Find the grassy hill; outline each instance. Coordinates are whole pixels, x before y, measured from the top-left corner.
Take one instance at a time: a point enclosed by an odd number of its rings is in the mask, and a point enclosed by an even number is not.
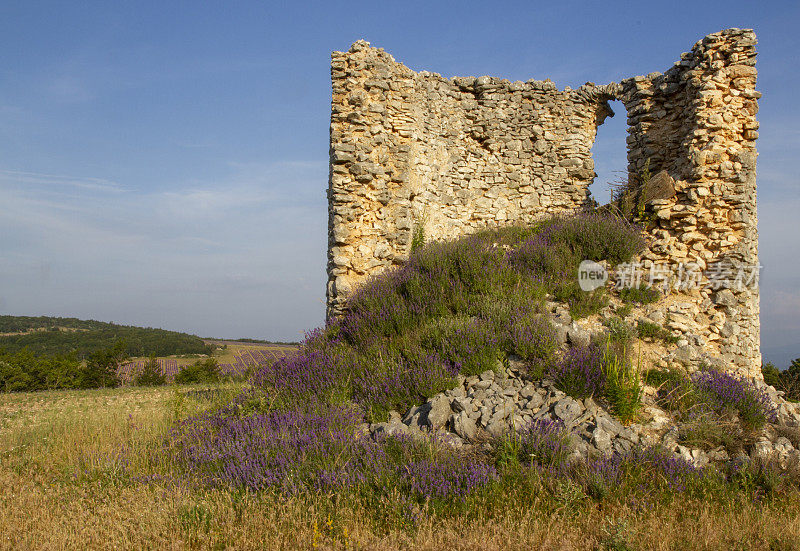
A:
[[[120,339],[125,341],[127,354],[131,356],[198,354],[211,353],[211,348],[200,337],[184,333],[155,328],[130,326],[92,320],[43,316],[37,317],[0,315],[0,348],[12,354],[26,348],[36,355],[50,355],[76,352],[81,359],[94,352],[111,346]]]

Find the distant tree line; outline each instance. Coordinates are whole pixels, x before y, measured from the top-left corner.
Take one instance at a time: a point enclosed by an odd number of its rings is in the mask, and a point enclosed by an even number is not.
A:
[[[91,320],[87,321],[73,318],[8,316],[0,316],[0,333],[21,332],[44,328],[55,329],[59,328],[78,329],[77,331],[62,331],[56,330],[31,332],[14,335],[0,336],[0,347],[12,354],[26,349],[36,355],[53,356],[75,354],[80,361],[86,359],[92,354],[100,351],[121,340],[126,343],[124,352],[129,356],[162,356],[192,354],[211,354],[213,349],[199,337],[183,333],[152,328],[119,325]]]
[[[110,326],[115,326],[116,324],[91,320],[84,320],[68,317],[69,318],[49,316],[22,316],[0,315],[0,333],[19,332],[41,329],[48,329],[61,328],[83,330],[99,329]]]
[[[785,397],[796,401],[800,401],[800,357],[792,361],[788,369],[780,370],[773,364],[769,362],[762,366],[762,372],[765,382],[777,389],[785,392]]]
[[[80,360],[75,352],[52,355],[37,355],[26,349],[12,353],[0,349],[0,392],[13,392],[67,389],[85,389],[115,387],[121,384],[118,372],[118,367],[129,359],[125,352],[126,342],[119,340],[112,346],[94,352],[88,355],[85,360]],[[202,383],[212,383],[227,379],[237,379],[242,377],[223,376],[220,371],[218,361],[213,358],[205,358],[188,365],[182,366],[175,378],[175,383],[181,384]],[[156,357],[152,355],[140,373],[135,376],[132,383],[138,386],[158,386],[167,384],[167,380]]]
[[[11,352],[0,349],[0,390],[8,392],[62,389],[82,389],[118,386],[120,382],[117,373],[119,365],[127,359],[125,341],[117,341],[114,345],[91,353],[82,361],[74,351],[66,354],[38,355],[27,349]]]

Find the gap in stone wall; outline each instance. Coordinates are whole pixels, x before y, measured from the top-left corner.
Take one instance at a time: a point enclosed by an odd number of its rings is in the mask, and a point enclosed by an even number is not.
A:
[[[610,184],[627,180],[627,145],[626,140],[628,131],[626,110],[621,101],[610,101],[609,105],[615,113],[614,117],[607,117],[597,130],[597,135],[591,151],[597,175],[589,189],[594,199],[601,205],[609,203],[610,199]]]

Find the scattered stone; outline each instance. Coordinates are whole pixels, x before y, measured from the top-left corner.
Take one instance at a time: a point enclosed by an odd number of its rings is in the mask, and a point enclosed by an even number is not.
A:
[[[589,345],[591,341],[591,336],[589,332],[583,329],[576,327],[572,327],[567,331],[568,337],[568,341],[574,346],[579,346],[584,347]]]
[[[572,398],[567,397],[558,401],[553,407],[553,411],[556,417],[561,420],[566,424],[567,424],[574,420],[583,412],[584,408],[581,404]]]

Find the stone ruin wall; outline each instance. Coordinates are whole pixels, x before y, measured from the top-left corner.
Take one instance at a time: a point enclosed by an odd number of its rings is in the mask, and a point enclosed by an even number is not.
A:
[[[602,88],[587,85],[576,91],[558,91],[551,81],[512,82],[488,77],[445,79],[429,72],[415,73],[379,49],[371,48],[364,41],[355,43],[348,53],[334,52],[332,64],[333,86],[329,204],[329,312],[337,312],[349,290],[366,276],[407,257],[414,225],[424,223],[426,238],[437,239],[461,235],[490,224],[533,220],[548,213],[577,211],[588,204],[588,187],[595,176],[590,151],[598,125],[610,112],[606,100],[612,97]]]
[[[620,97],[628,113],[629,174],[640,174],[648,158],[651,174],[663,170],[673,179],[676,193],[673,198],[650,201],[654,219],[650,233],[650,245],[643,261],[695,264],[704,273],[719,273],[720,265],[734,280],[740,269],[748,278],[759,264],[756,203],[756,140],[758,136],[756,76],[756,36],[752,30],[730,29],[704,37],[665,74],[653,74],[623,81]],[[697,360],[706,354],[750,377],[761,377],[759,303],[758,288],[735,284],[728,288],[704,288],[672,296],[666,326],[687,335],[688,344],[679,351],[685,360]]]
[[[733,270],[758,264],[755,172],[758,94],[755,90],[755,34],[750,30],[730,29],[705,37],[667,71],[600,86],[589,83],[575,90],[558,90],[550,80],[520,82],[488,77],[446,79],[430,72],[414,72],[383,51],[359,40],[346,52],[332,53],[332,108],[330,138],[328,284],[328,317],[340,313],[347,296],[364,278],[407,259],[414,227],[423,224],[427,239],[453,238],[486,226],[529,221],[557,213],[577,212],[592,204],[588,188],[595,176],[591,152],[598,126],[612,113],[607,101],[620,99],[628,114],[628,169],[630,178],[638,178],[646,167],[675,193],[648,202],[650,244],[641,261],[646,270],[654,263],[684,264],[702,271],[722,261]],[[664,325],[684,335],[675,354],[678,360],[717,362],[753,377],[760,377],[759,305],[757,289],[734,287],[673,292],[662,304]]]

